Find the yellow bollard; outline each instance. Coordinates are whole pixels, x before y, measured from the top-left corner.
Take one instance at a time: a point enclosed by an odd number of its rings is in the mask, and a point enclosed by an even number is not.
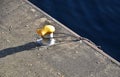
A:
[[[54,45],[55,43],[55,39],[53,38],[53,34],[55,31],[55,27],[51,25],[47,25],[43,26],[43,27],[36,30],[37,34],[41,36],[41,38],[37,40],[37,43],[41,45],[45,45],[43,44],[45,41],[44,35],[45,36],[46,35],[50,35],[49,40],[47,44],[47,45],[51,46],[49,45]]]
[[[37,34],[41,36],[42,37],[46,36],[44,35],[53,34],[51,33],[55,32],[55,27],[51,25],[46,25],[42,28],[40,28],[36,30]],[[54,35],[50,36],[53,37],[53,36]]]

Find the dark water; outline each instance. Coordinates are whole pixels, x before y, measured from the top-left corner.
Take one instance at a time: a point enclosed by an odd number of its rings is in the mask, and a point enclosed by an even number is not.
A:
[[[56,19],[74,31],[80,35],[89,39],[93,41],[96,45],[101,46],[104,51],[111,56],[117,60],[120,61],[120,0],[30,0],[30,1],[43,10]]]

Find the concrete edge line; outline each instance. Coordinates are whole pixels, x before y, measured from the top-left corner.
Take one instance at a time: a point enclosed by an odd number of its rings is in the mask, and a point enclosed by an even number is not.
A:
[[[79,38],[80,37],[82,37],[67,27],[65,26],[61,23],[52,17],[42,10],[33,4],[29,1],[28,0],[24,0],[24,1],[32,6],[36,9],[44,14],[50,18],[54,21],[56,22],[67,30],[74,34],[75,36]],[[94,45],[88,41],[87,40],[83,40],[84,44],[85,43],[91,47],[96,50],[101,54],[109,59],[113,62],[117,64],[119,66],[120,66],[120,62],[119,62],[104,52],[102,52],[104,51],[100,49],[95,45]]]

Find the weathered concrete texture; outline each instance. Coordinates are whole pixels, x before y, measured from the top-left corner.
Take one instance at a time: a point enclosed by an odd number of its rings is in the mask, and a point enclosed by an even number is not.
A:
[[[78,41],[74,34],[57,22],[52,19],[48,16],[42,12],[26,2],[21,0],[0,0],[0,77],[120,77],[120,66],[107,57],[103,55],[96,50],[89,46],[84,42]],[[56,39],[58,44],[49,47],[45,46],[41,47],[38,47],[35,42],[38,36],[37,36],[35,32],[37,28],[42,26],[45,24],[51,24],[55,26],[56,27],[55,38]]]

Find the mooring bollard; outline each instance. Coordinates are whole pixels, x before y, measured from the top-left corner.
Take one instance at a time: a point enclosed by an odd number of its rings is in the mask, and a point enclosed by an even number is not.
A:
[[[36,31],[37,33],[40,37],[41,38],[36,40],[38,41],[36,41],[39,45],[43,45],[50,46],[55,44],[55,38],[54,40],[53,35],[55,31],[55,27],[51,25],[46,25],[41,28],[38,28]],[[47,37],[47,38],[46,39],[46,37]]]

